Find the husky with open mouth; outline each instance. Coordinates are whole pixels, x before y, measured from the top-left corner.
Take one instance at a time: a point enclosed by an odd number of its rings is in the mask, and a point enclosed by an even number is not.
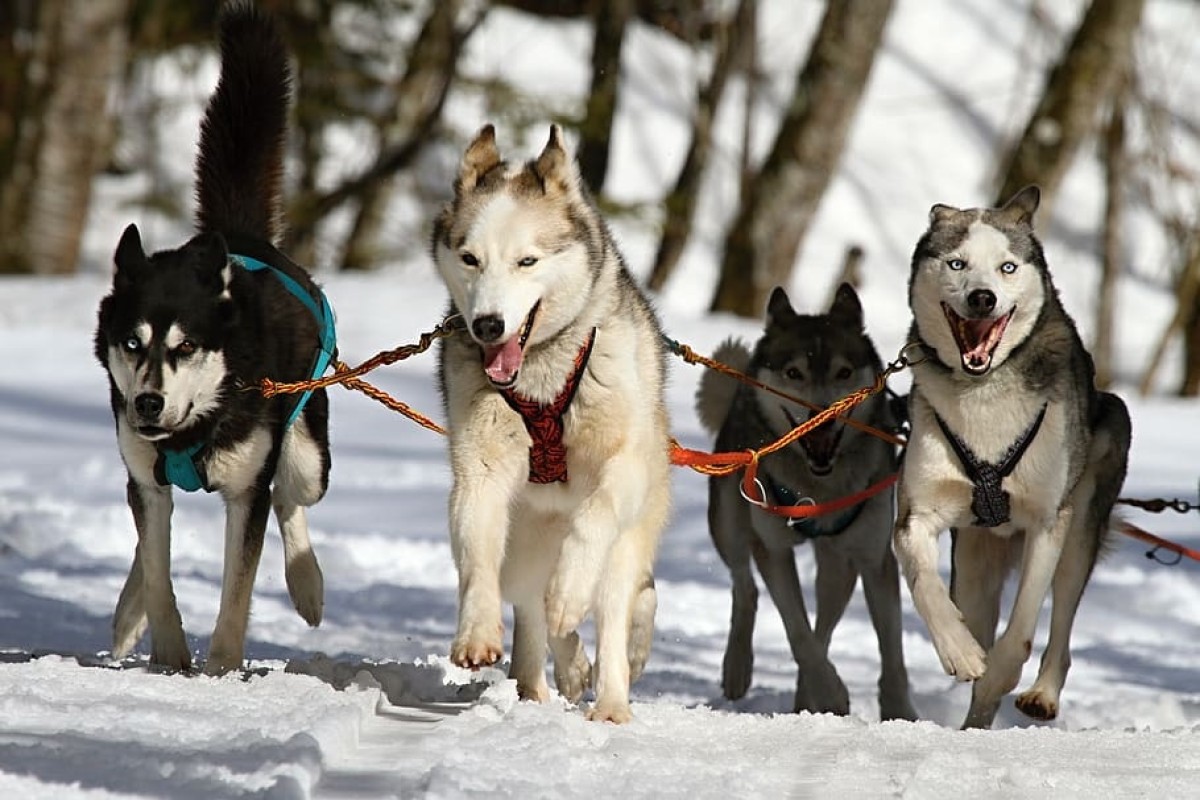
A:
[[[910,407],[912,429],[899,485],[894,545],[916,608],[926,624],[946,673],[975,684],[964,727],[990,727],[1004,696],[1016,687],[1030,653],[1040,610],[1048,591],[1054,596],[1050,632],[1035,684],[1016,699],[1016,708],[1037,719],[1054,719],[1070,662],[1069,637],[1078,604],[1110,528],[1110,514],[1124,480],[1131,432],[1129,414],[1119,397],[1095,390],[1093,364],[1058,296],[1032,223],[1041,193],[1031,185],[998,209],[960,209],[935,204],[930,213],[930,225],[914,250],[909,296],[913,319],[911,337],[925,353],[914,367]],[[1019,579],[1005,631],[996,639],[1004,581],[1014,566]],[[952,570],[949,591],[938,573],[938,536],[948,528],[952,534]]]
[[[915,719],[903,654],[899,573],[890,545],[893,520],[893,491],[889,488],[846,508],[816,517],[789,519],[746,502],[739,474],[709,478],[708,520],[711,536],[732,577],[731,625],[723,663],[722,686],[726,698],[740,699],[749,689],[753,664],[752,642],[758,593],[752,566],[756,566],[782,618],[799,672],[794,709],[814,712],[849,713],[849,693],[827,655],[832,634],[860,577],[881,654],[879,703],[881,719]],[[826,313],[812,315],[795,313],[784,290],[776,287],[769,301],[764,332],[752,350],[738,340],[726,341],[713,356],[769,387],[822,408],[860,388],[872,384],[881,369],[880,358],[865,331],[861,304],[853,288],[843,283]],[[759,462],[758,477],[765,499],[775,506],[797,506],[806,500],[823,505],[868,490],[896,472],[896,446],[834,419]],[[715,451],[741,452],[773,442],[817,412],[778,395],[709,370],[702,376],[695,406],[703,425],[716,434]],[[811,540],[817,566],[815,629],[808,619],[793,549]],[[892,430],[898,426],[887,396],[878,393],[853,410],[852,418],[879,429]]]
[[[459,576],[458,625],[450,656],[456,664],[473,668],[496,663],[503,654],[502,597],[513,604],[511,674],[522,697],[545,701],[550,696],[545,670],[547,646],[553,654],[557,691],[574,703],[594,684],[590,718],[618,722],[630,720],[629,687],[643,669],[650,647],[656,603],[652,564],[669,509],[669,430],[664,398],[665,347],[655,315],[631,277],[555,125],[540,156],[524,164],[502,161],[491,125],[480,131],[463,155],[452,198],[435,222],[432,245],[435,263],[466,330],[441,341],[440,382],[447,413],[453,484],[449,504],[450,540]],[[596,622],[595,675],[584,650],[577,628],[589,614]]]

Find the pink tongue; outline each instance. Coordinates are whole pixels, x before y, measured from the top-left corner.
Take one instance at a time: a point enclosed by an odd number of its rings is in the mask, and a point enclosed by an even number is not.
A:
[[[523,360],[523,351],[520,344],[519,337],[514,336],[500,346],[484,348],[484,372],[494,384],[505,385],[513,382]]]

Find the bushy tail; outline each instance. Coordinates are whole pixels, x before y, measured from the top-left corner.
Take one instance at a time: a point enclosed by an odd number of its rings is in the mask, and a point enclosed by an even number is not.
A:
[[[291,80],[287,48],[275,21],[248,2],[232,2],[221,14],[219,26],[221,69],[218,85],[208,104],[200,131],[200,144],[196,170],[198,207],[197,226],[201,232],[240,233],[260,237],[273,243],[281,231],[283,158],[290,98]]]
[[[696,396],[696,412],[703,426],[715,434],[724,424],[740,384],[736,379],[713,370],[706,370],[701,377]],[[746,370],[750,363],[751,353],[741,340],[730,338],[721,343],[712,355],[712,359],[742,372]]]

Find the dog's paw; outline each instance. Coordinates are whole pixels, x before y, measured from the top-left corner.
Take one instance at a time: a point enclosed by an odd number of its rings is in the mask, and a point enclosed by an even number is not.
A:
[[[740,648],[731,646],[726,651],[723,662],[721,687],[724,695],[728,700],[738,700],[745,696],[751,683],[753,668],[753,651],[749,648]]]
[[[844,683],[831,664],[827,662],[819,667],[806,669],[802,668],[803,672],[798,682],[794,706],[795,711],[808,711],[812,713],[826,713],[841,716],[848,716],[850,708],[849,693]]]
[[[557,637],[565,637],[575,632],[590,609],[590,593],[567,589],[571,584],[553,579],[546,593],[546,616],[549,635]]]
[[[242,664],[242,658],[240,653],[236,654],[214,650],[209,653],[202,672],[207,676],[218,677],[241,668]]]
[[[945,672],[959,681],[965,682],[977,680],[985,674],[987,667],[986,653],[966,628],[961,623],[950,631],[933,637],[935,648]]]
[[[309,550],[298,555],[285,568],[286,584],[295,609],[309,626],[316,627],[321,623],[323,614],[323,576],[314,554]]]
[[[1053,720],[1057,717],[1058,709],[1058,698],[1036,689],[1032,689],[1018,696],[1015,701],[1016,708],[1030,718],[1043,721]]]
[[[496,664],[503,655],[502,628],[497,627],[492,635],[487,635],[479,628],[456,637],[451,648],[451,661],[458,666],[473,670]]]
[[[559,693],[572,704],[578,703],[586,689],[591,685],[592,675],[591,666],[581,647],[574,657],[565,663],[560,663],[556,655],[554,666],[554,675],[556,687]]]
[[[625,701],[606,701],[600,700],[586,714],[587,720],[599,722],[610,722],[616,724],[624,724],[630,722],[633,718],[629,703]]]
[[[543,703],[547,702],[550,698],[550,691],[544,676],[534,685],[524,685],[518,680],[517,687],[518,697],[522,700]]]
[[[181,628],[177,632],[157,634],[152,630],[152,641],[150,662],[153,666],[170,671],[190,671],[192,664],[191,655]]]

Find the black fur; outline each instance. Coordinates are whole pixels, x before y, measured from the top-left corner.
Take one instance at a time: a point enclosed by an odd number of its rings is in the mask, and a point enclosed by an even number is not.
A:
[[[170,351],[164,339],[172,325],[184,331],[198,351],[220,353],[224,360],[224,374],[215,408],[155,443],[159,450],[183,450],[200,443],[203,462],[249,438],[257,429],[266,428],[272,441],[251,488],[249,524],[245,528],[246,558],[258,559],[287,420],[300,395],[264,398],[257,387],[263,378],[296,382],[310,377],[320,339],[320,325],[311,312],[270,271],[249,272],[230,262],[229,254],[250,256],[283,271],[319,301],[320,291],[306,271],[278,252],[272,244],[280,231],[283,150],[287,132],[291,82],[287,48],[274,21],[246,2],[228,4],[219,22],[221,76],[203,117],[196,169],[197,235],[176,249],[145,253],[136,225],[127,226],[116,251],[112,291],[100,304],[94,343],[96,357],[108,372],[112,409],[117,423],[129,418],[133,397],[123,397],[109,362],[111,349],[120,348],[140,325],[148,324],[154,336],[138,354],[139,364],[148,360],[159,376],[188,355]],[[303,409],[303,422],[320,452],[319,496],[307,496],[300,504],[315,502],[327,487],[330,464],[328,441],[328,402],[325,390],[316,390]],[[131,469],[129,495],[141,539],[146,503],[138,494],[155,488],[138,484]],[[225,492],[219,479],[204,488]]]

